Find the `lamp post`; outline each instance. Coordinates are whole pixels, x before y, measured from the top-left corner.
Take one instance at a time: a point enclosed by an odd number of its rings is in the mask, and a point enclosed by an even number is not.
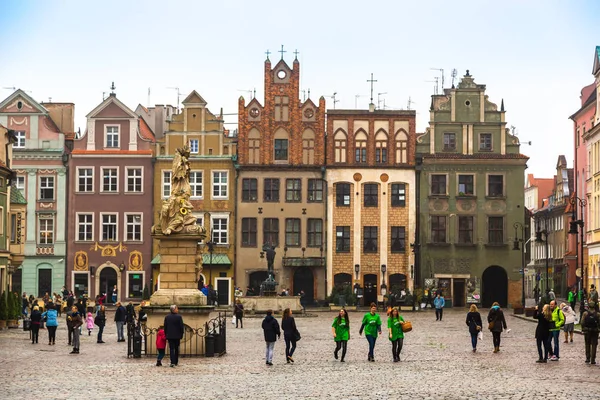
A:
[[[384,296],[387,294],[387,286],[385,282],[385,275],[387,268],[385,264],[382,264],[381,267],[382,276],[383,280],[381,287],[381,295]]]
[[[214,243],[211,237],[211,240],[206,243],[207,249],[209,253],[209,286],[212,290],[212,265],[214,249]]]
[[[537,243],[545,243],[545,258],[546,280],[546,290],[549,290],[549,267],[548,237],[549,233],[548,231],[549,211],[546,211],[544,214],[540,214],[536,219],[536,239],[535,239]],[[541,229],[541,222],[545,223],[544,224],[544,230]]]
[[[515,230],[515,234],[513,250],[517,251],[521,250],[521,256],[522,288],[522,307],[525,307],[525,226],[519,222],[514,222],[513,226]],[[518,229],[520,229],[521,234],[520,239],[518,236]],[[523,243],[520,249],[519,247],[519,243]]]
[[[577,197],[572,197],[570,203],[572,206],[572,212],[570,224],[569,234],[573,234],[577,235],[579,227],[580,231],[580,250],[576,245],[577,256],[577,260],[579,261],[581,272],[581,276],[579,280],[579,290],[586,288],[586,275],[587,275],[584,271],[583,253],[584,239],[584,208],[587,204],[587,201],[585,199],[581,199]],[[579,220],[577,217],[577,205],[578,203],[581,210],[581,217]]]

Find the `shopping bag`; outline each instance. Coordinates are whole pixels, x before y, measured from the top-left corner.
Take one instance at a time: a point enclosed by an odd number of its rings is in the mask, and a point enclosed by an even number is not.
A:
[[[234,326],[236,323],[236,318],[235,314],[232,318],[231,322]]]
[[[483,338],[483,332],[481,331],[479,331],[477,337],[478,335],[478,340],[482,340]]]

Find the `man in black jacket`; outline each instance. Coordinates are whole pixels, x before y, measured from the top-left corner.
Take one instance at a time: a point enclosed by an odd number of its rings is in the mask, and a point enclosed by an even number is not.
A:
[[[273,366],[272,361],[273,355],[275,342],[281,335],[280,327],[276,319],[272,315],[272,310],[268,310],[265,318],[262,323],[262,328],[264,332],[264,336],[266,344],[266,365]]]
[[[124,342],[125,340],[123,331],[123,327],[125,323],[126,319],[126,309],[122,305],[120,302],[116,302],[117,308],[115,314],[114,320],[116,324],[117,330],[118,342]]]
[[[178,313],[178,307],[175,305],[170,305],[170,314],[165,317],[164,322],[164,330],[166,339],[168,340],[170,353],[171,367],[178,365],[179,351],[180,341],[184,335],[184,327],[183,318]]]

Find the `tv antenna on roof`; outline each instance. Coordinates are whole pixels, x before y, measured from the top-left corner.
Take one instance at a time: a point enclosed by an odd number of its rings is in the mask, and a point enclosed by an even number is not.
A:
[[[530,141],[522,142],[518,137],[518,132],[515,126],[513,125],[510,126],[511,134],[514,136],[519,140],[519,144],[530,145],[532,145],[532,141]]]
[[[334,92],[333,95],[329,96],[324,96],[327,97],[328,97],[333,99],[333,107],[335,110],[336,106],[336,103],[340,101],[341,100],[336,100],[336,98],[337,92]]]
[[[432,70],[436,70],[441,72],[441,86],[443,92],[444,86],[444,69],[438,68],[429,68]]]
[[[434,88],[434,94],[436,95],[438,94],[439,78],[440,77],[434,77],[434,80],[432,81],[424,81],[427,82],[435,83]]]
[[[380,107],[381,101],[383,101],[384,105],[384,108],[382,109],[385,109],[385,98],[382,100],[380,99],[381,95],[383,95],[387,94],[387,92],[377,93],[378,99],[377,108],[380,109],[382,108]]]
[[[179,88],[177,87],[167,87],[167,89],[177,90],[177,109],[179,113],[179,109],[180,97],[182,95]]]
[[[413,101],[412,101],[410,96],[409,96],[407,104],[407,109],[410,110],[411,110],[411,105],[413,104],[417,104]]]
[[[457,70],[455,69],[453,69],[451,73],[452,81],[452,88],[456,87],[454,85],[455,78],[457,77]]]

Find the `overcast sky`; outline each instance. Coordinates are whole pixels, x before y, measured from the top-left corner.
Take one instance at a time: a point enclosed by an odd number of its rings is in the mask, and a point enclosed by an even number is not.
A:
[[[522,141],[533,141],[532,146],[522,146],[521,151],[530,156],[528,173],[550,177],[554,174],[558,154],[564,154],[572,167],[573,151],[572,122],[567,118],[579,108],[581,87],[594,82],[591,73],[595,45],[600,45],[600,1],[513,0],[493,1],[304,1],[300,2],[226,1],[46,1],[0,0],[0,98],[11,95],[13,86],[27,90],[38,101],[74,102],[76,106],[76,127],[85,128],[85,115],[100,102],[114,80],[118,97],[133,110],[138,105],[177,104],[176,86],[184,96],[195,88],[205,99],[212,112],[237,113],[237,97],[251,98],[247,91],[254,89],[260,102],[263,98],[263,64],[267,48],[274,62],[280,59],[279,46],[285,45],[285,60],[291,65],[295,48],[299,51],[302,90],[310,89],[312,99],[337,93],[337,108],[367,108],[369,101],[369,76],[375,74],[375,103],[380,92],[380,107],[406,108],[410,97],[417,112],[417,132],[424,131],[428,124],[430,97],[434,90],[434,79],[444,68],[446,88],[451,86],[451,70],[456,69],[460,78],[468,68],[478,84],[487,84],[489,99],[498,104],[504,98],[508,125],[514,125]],[[236,115],[229,115],[227,128],[235,129]],[[327,98],[327,108],[333,108],[332,98]]]

